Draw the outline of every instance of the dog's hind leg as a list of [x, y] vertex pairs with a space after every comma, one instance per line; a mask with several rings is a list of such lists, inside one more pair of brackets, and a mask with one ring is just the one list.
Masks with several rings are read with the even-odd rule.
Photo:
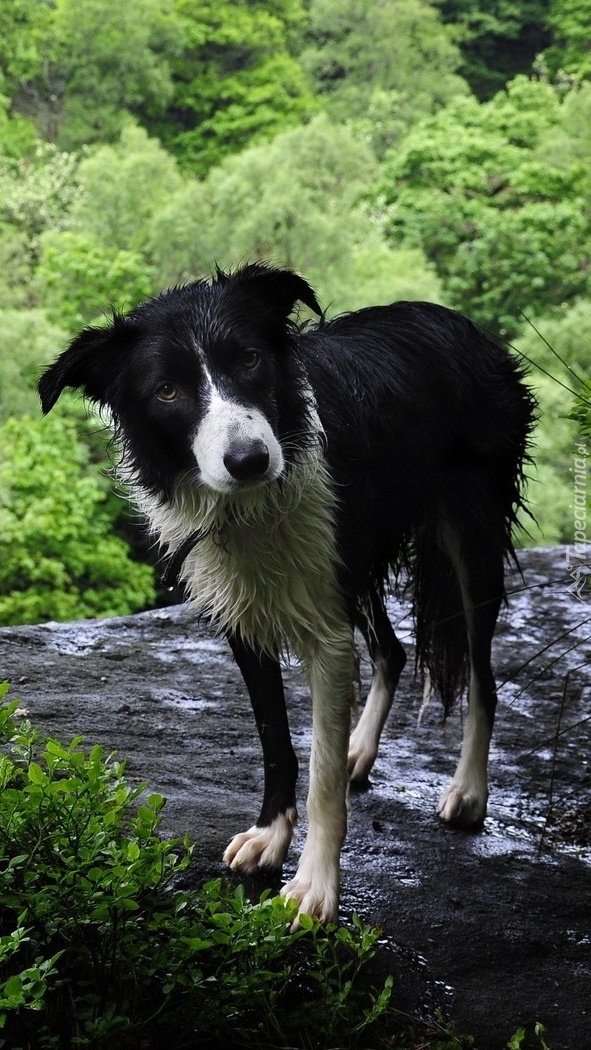
[[406, 655], [390, 623], [381, 595], [374, 588], [370, 594], [366, 610], [358, 616], [357, 622], [366, 642], [373, 666], [373, 675], [370, 689], [362, 713], [350, 736], [348, 759], [348, 772], [352, 783], [362, 784], [366, 782], [377, 756], [380, 738], [393, 701], [394, 693], [406, 661]]
[[297, 818], [295, 790], [299, 766], [291, 743], [281, 671], [278, 662], [253, 650], [236, 635], [230, 635], [229, 640], [234, 656], [242, 674], [249, 693], [262, 746], [264, 765], [264, 795], [260, 814], [256, 824], [246, 831], [235, 836], [224, 853], [224, 861], [232, 868], [250, 873], [260, 868], [276, 869], [281, 867], [289, 848]]
[[486, 815], [488, 795], [488, 757], [497, 701], [495, 682], [491, 666], [491, 644], [504, 591], [503, 576], [503, 549], [491, 536], [482, 536], [480, 544], [474, 532], [462, 542], [461, 533], [447, 524], [442, 531], [442, 544], [453, 564], [460, 588], [467, 632], [470, 668], [467, 717], [465, 723], [461, 755], [453, 780], [440, 799], [438, 813], [442, 820], [459, 826], [476, 828], [481, 826]]

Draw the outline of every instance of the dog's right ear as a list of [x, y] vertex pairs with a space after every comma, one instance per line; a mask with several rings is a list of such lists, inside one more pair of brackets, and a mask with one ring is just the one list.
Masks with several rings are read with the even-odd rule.
[[115, 317], [112, 323], [104, 328], [89, 327], [81, 332], [58, 358], [41, 376], [37, 387], [44, 415], [51, 410], [66, 387], [82, 390], [85, 396], [93, 401], [104, 405], [109, 403], [109, 389], [116, 379], [123, 361], [121, 350], [128, 343], [132, 334], [123, 318]]

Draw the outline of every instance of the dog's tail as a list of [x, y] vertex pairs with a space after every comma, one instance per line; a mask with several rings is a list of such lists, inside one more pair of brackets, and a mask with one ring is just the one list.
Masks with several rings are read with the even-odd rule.
[[455, 701], [464, 691], [467, 683], [469, 650], [466, 623], [460, 586], [452, 561], [438, 543], [436, 532], [427, 524], [415, 538], [412, 551], [415, 626], [416, 634], [416, 666], [423, 674], [428, 673], [431, 688], [441, 700], [447, 715]]
[[500, 606], [505, 600], [504, 570], [506, 561], [517, 562], [512, 535], [523, 513], [528, 513], [524, 493], [525, 470], [529, 460], [530, 436], [536, 413], [535, 401], [523, 380], [523, 373], [517, 364], [483, 334], [477, 331], [482, 371], [462, 421], [462, 437], [455, 460], [430, 485], [428, 509], [410, 544], [417, 640], [417, 666], [429, 673], [433, 687], [442, 700], [447, 713], [466, 685], [471, 641], [479, 647], [490, 644]]

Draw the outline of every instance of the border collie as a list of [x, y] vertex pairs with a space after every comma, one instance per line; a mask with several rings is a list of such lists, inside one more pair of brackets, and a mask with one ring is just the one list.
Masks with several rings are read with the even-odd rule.
[[[290, 738], [279, 659], [289, 651], [300, 659], [311, 690], [313, 718], [307, 836], [295, 877], [282, 889], [305, 912], [327, 922], [338, 919], [339, 856], [346, 829], [347, 781], [367, 781], [406, 655], [386, 615], [385, 598], [391, 574], [402, 573], [412, 581], [418, 664], [447, 709], [468, 684], [468, 710], [459, 765], [437, 809], [443, 821], [466, 827], [480, 827], [486, 814], [488, 754], [496, 703], [490, 646], [504, 590], [504, 559], [514, 554], [511, 535], [522, 500], [523, 467], [535, 408], [517, 365], [503, 347], [459, 313], [427, 302], [400, 302], [325, 320], [311, 286], [294, 272], [253, 264], [160, 294], [104, 327], [84, 329], [41, 378], [39, 388], [44, 413], [50, 410], [65, 387], [80, 388], [89, 399], [109, 412], [121, 450], [121, 474], [185, 585], [189, 598], [228, 639], [250, 695], [264, 755], [264, 794], [258, 822], [232, 839], [223, 857], [232, 868], [246, 872], [283, 866], [296, 822], [297, 761]], [[350, 735], [350, 713], [358, 674], [354, 636], [356, 625], [365, 639], [374, 668], [371, 688], [360, 719]], [[317, 326], [297, 324], [289, 318], [299, 301], [321, 317]]]

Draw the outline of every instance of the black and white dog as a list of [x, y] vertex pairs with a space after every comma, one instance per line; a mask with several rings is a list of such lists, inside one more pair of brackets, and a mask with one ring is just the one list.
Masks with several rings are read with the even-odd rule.
[[[521, 504], [522, 469], [535, 406], [509, 353], [460, 314], [426, 302], [400, 302], [301, 327], [288, 319], [298, 301], [321, 314], [313, 289], [297, 274], [256, 264], [163, 293], [102, 328], [84, 329], [39, 381], [43, 411], [49, 411], [65, 387], [81, 388], [89, 399], [109, 410], [122, 451], [121, 471], [157, 537], [178, 568], [190, 598], [228, 638], [250, 695], [264, 754], [264, 796], [257, 824], [234, 838], [224, 854], [229, 866], [246, 872], [283, 865], [296, 821], [297, 761], [291, 744], [279, 660], [287, 650], [297, 655], [307, 674], [313, 705], [307, 836], [295, 878], [283, 889], [305, 912], [331, 922], [338, 917], [340, 850], [346, 828], [347, 778], [367, 780], [406, 656], [387, 618], [384, 601], [390, 573], [405, 572], [413, 582], [418, 661], [448, 709], [468, 679], [468, 714], [458, 768], [438, 807], [443, 821], [477, 827], [486, 816], [488, 754], [496, 703], [490, 645], [504, 591], [504, 558], [512, 550], [511, 531]], [[374, 676], [363, 713], [350, 736], [350, 710], [357, 674], [353, 627], [361, 628], [373, 662]]]

